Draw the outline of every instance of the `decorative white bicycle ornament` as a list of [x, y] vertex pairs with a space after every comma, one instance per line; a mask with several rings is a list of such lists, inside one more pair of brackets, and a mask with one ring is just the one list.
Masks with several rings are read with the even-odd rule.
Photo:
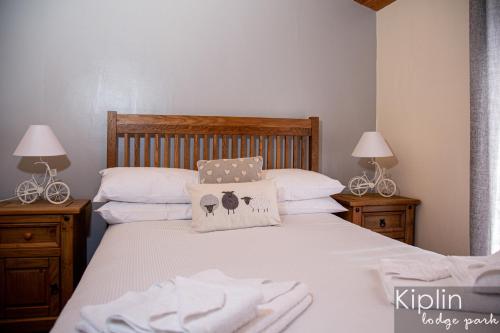
[[350, 190], [354, 195], [361, 196], [367, 193], [371, 189], [375, 189], [382, 196], [387, 197], [391, 197], [396, 193], [397, 189], [396, 184], [392, 179], [386, 178], [385, 173], [385, 169], [381, 168], [379, 164], [373, 159], [367, 163], [375, 165], [375, 172], [374, 179], [370, 180], [364, 171], [362, 176], [358, 176], [351, 178], [348, 185]]
[[23, 203], [28, 204], [36, 201], [39, 197], [43, 197], [52, 204], [63, 204], [70, 198], [70, 190], [68, 185], [61, 181], [56, 180], [57, 170], [50, 168], [47, 162], [41, 161], [33, 163], [35, 164], [43, 164], [46, 169], [42, 182], [37, 181], [36, 177], [33, 175], [31, 179], [21, 182], [17, 187], [15, 191], [16, 197]]

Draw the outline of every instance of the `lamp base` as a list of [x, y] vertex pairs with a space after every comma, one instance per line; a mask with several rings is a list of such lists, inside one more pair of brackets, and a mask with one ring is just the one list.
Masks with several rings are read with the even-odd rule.
[[379, 164], [373, 158], [369, 163], [375, 165], [375, 174], [373, 179], [371, 180], [367, 177], [365, 172], [362, 176], [356, 176], [350, 179], [348, 186], [351, 193], [360, 197], [367, 193], [370, 190], [376, 190], [381, 196], [386, 197], [390, 197], [396, 194], [397, 190], [396, 183], [385, 175], [385, 169], [381, 168]]
[[41, 197], [45, 198], [49, 202], [53, 204], [64, 204], [70, 197], [70, 190], [68, 185], [61, 181], [56, 180], [57, 170], [55, 169], [51, 169], [47, 162], [41, 161], [33, 163], [35, 164], [43, 164], [46, 170], [42, 181], [39, 183], [33, 174], [31, 179], [21, 182], [16, 188], [15, 193], [17, 198], [24, 204], [29, 204], [34, 202]]

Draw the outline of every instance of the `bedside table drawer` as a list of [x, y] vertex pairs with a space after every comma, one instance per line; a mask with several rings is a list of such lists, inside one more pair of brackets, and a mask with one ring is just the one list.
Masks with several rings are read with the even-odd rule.
[[19, 248], [42, 247], [60, 247], [60, 223], [38, 223], [36, 224], [22, 224], [0, 225], [0, 248]]
[[388, 237], [399, 240], [412, 245], [414, 244], [414, 234], [415, 212], [416, 206], [420, 204], [420, 200], [405, 197], [397, 196], [387, 198], [373, 193], [360, 197], [350, 194], [345, 194], [339, 193], [331, 197], [336, 200], [344, 206], [348, 211], [336, 214], [339, 216], [353, 223]]
[[380, 232], [403, 231], [405, 223], [405, 212], [404, 211], [400, 212], [391, 212], [363, 213], [362, 226], [367, 228], [373, 230]]

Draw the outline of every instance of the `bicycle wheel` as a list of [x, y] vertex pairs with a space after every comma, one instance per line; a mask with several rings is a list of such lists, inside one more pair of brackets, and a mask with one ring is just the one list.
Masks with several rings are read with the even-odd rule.
[[357, 176], [352, 178], [349, 182], [348, 186], [350, 190], [354, 195], [361, 196], [367, 193], [368, 189], [368, 186], [364, 178], [360, 176]]
[[390, 197], [394, 195], [395, 194], [397, 189], [394, 181], [390, 179], [386, 178], [384, 178], [377, 184], [376, 189], [377, 187], [377, 192], [382, 196], [386, 197]]
[[23, 203], [28, 204], [34, 202], [38, 197], [37, 189], [37, 185], [31, 180], [26, 180], [19, 184], [16, 188], [15, 193], [19, 200]]
[[65, 183], [60, 181], [56, 181], [47, 186], [47, 187], [45, 191], [45, 197], [50, 203], [55, 204], [61, 204], [65, 202], [69, 199], [70, 195], [70, 191], [69, 187]]

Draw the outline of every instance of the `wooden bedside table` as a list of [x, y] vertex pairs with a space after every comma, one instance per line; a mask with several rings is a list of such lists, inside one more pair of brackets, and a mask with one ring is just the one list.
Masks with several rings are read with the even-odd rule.
[[60, 311], [71, 295], [79, 280], [86, 266], [86, 233], [88, 229], [91, 212], [90, 200], [74, 200], [61, 205], [54, 205], [44, 201], [38, 201], [32, 204], [23, 205], [18, 201], [11, 201], [0, 203], [0, 332], [37, 332], [50, 330]]
[[350, 194], [336, 194], [331, 197], [348, 209], [348, 212], [337, 213], [338, 216], [356, 224], [387, 236], [401, 241], [411, 245], [414, 245], [414, 232], [415, 210], [416, 206], [420, 204], [420, 200], [398, 196], [387, 198], [381, 196], [377, 194], [367, 194], [361, 197]]

